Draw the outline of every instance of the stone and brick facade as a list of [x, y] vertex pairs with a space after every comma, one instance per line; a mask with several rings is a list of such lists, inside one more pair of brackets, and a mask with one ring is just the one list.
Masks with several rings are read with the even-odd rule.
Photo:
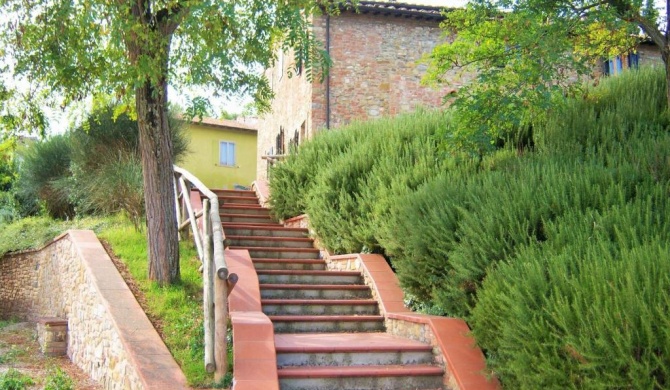
[[[265, 115], [258, 123], [257, 168], [257, 179], [267, 179], [269, 164], [288, 154], [291, 143], [299, 143], [322, 130], [336, 128], [355, 120], [366, 120], [413, 111], [418, 107], [438, 107], [443, 105], [443, 97], [456, 90], [473, 79], [475, 74], [451, 69], [444, 77], [450, 83], [438, 89], [420, 84], [428, 63], [421, 60], [439, 43], [449, 39], [439, 27], [442, 16], [438, 7], [422, 6], [392, 2], [386, 3], [361, 1], [359, 5], [359, 14], [345, 8], [339, 16], [314, 16], [312, 31], [316, 39], [324, 44], [333, 62], [329, 75], [321, 83], [318, 79], [310, 83], [305, 75], [296, 72], [292, 53], [280, 53], [276, 65], [265, 72], [275, 93], [271, 113]], [[636, 49], [638, 66], [662, 64], [659, 48], [649, 42], [644, 42]], [[602, 76], [607, 60], [594, 68], [594, 77]]]
[[454, 74], [452, 86], [436, 89], [421, 85], [421, 79], [428, 67], [420, 59], [445, 38], [438, 25], [442, 18], [438, 7], [412, 6], [396, 3], [390, 4], [361, 2], [359, 6], [360, 13], [345, 10], [338, 16], [318, 16], [313, 19], [313, 32], [317, 40], [326, 44], [333, 63], [330, 73], [322, 83], [316, 80], [311, 84], [304, 73], [288, 77], [287, 72], [290, 68], [295, 74], [295, 63], [290, 53], [281, 53], [275, 67], [268, 69], [266, 75], [270, 81], [275, 94], [271, 113], [262, 118], [258, 126], [258, 178], [267, 178], [268, 157], [287, 154], [290, 143], [299, 142], [324, 129], [335, 128], [355, 120], [365, 120], [412, 111], [419, 107], [436, 107], [442, 105], [442, 97], [468, 79]]

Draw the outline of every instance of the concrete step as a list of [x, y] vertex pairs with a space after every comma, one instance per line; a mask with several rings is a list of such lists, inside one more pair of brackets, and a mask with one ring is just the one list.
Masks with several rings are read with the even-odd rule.
[[262, 247], [268, 247], [272, 248], [276, 247], [293, 248], [314, 248], [313, 239], [302, 237], [283, 237], [261, 236], [244, 236], [230, 235], [226, 234], [226, 242], [233, 246]]
[[219, 207], [220, 213], [227, 214], [238, 214], [255, 215], [259, 215], [270, 216], [270, 210], [259, 206], [249, 205], [243, 205], [227, 204]]
[[272, 315], [268, 316], [273, 324], [274, 329], [276, 333], [314, 333], [325, 332], [329, 333], [336, 332], [377, 332], [385, 330], [384, 320], [384, 316], [378, 315]]
[[321, 299], [263, 299], [261, 302], [263, 312], [268, 315], [375, 315], [379, 314], [379, 310], [377, 302], [372, 299], [355, 300], [351, 299], [336, 300], [336, 299], [327, 300]]
[[210, 190], [217, 195], [221, 197], [221, 196], [248, 197], [258, 198], [254, 190], [231, 190], [215, 189]]
[[286, 259], [264, 258], [256, 258], [252, 261], [257, 270], [326, 270], [326, 263], [321, 259]]
[[255, 197], [247, 196], [238, 196], [218, 195], [220, 208], [225, 205], [233, 204], [238, 205], [259, 205], [258, 199], [254, 196]]
[[238, 222], [222, 221], [222, 227], [224, 230], [229, 228], [234, 229], [238, 228], [247, 229], [283, 229], [282, 225], [274, 221], [266, 222]]
[[428, 344], [383, 333], [365, 333], [361, 334], [353, 333], [307, 333], [303, 334], [275, 334], [275, 343], [278, 367], [297, 366], [342, 366], [434, 364], [433, 348]]
[[287, 228], [280, 226], [256, 226], [227, 224], [224, 228], [227, 235], [246, 236], [285, 237], [308, 238], [308, 230], [299, 228]]
[[296, 367], [289, 367], [278, 369], [278, 373], [281, 390], [288, 390], [306, 389], [315, 390], [333, 390], [337, 389], [358, 390], [364, 389], [368, 390], [379, 389], [393, 390], [422, 389], [443, 389], [442, 383], [443, 369], [437, 366], [429, 365], [379, 365], [381, 366]]
[[360, 272], [335, 271], [321, 270], [257, 270], [258, 279], [261, 284], [267, 283], [272, 284], [297, 284], [312, 285], [316, 284], [343, 285], [354, 285], [363, 283]]
[[252, 259], [257, 258], [272, 258], [295, 259], [297, 258], [302, 259], [318, 259], [320, 255], [319, 250], [315, 248], [272, 248], [258, 247], [236, 246], [230, 246], [230, 249], [248, 249]]
[[222, 222], [246, 223], [251, 224], [268, 224], [274, 222], [270, 216], [266, 215], [259, 215], [237, 214], [233, 214], [221, 213], [220, 216]]
[[261, 299], [367, 299], [372, 298], [371, 290], [367, 285], [312, 285], [290, 284], [260, 284]]

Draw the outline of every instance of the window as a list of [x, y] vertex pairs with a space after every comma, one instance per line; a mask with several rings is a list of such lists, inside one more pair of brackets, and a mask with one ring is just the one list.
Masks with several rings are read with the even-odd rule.
[[231, 167], [235, 166], [236, 159], [235, 158], [235, 143], [226, 141], [220, 141], [219, 150], [219, 166], [229, 166]]
[[604, 73], [607, 75], [614, 75], [622, 73], [625, 69], [637, 69], [639, 65], [639, 56], [637, 52], [632, 52], [625, 55], [621, 55], [611, 58], [604, 62]]

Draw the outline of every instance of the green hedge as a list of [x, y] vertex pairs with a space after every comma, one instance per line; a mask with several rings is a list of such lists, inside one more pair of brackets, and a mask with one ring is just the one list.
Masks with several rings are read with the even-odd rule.
[[447, 162], [441, 156], [437, 134], [449, 125], [450, 116], [446, 113], [422, 111], [414, 114], [366, 123], [355, 123], [343, 130], [321, 132], [318, 136], [302, 145], [298, 151], [271, 171], [270, 184], [272, 193], [271, 204], [276, 217], [285, 218], [308, 212], [313, 227], [326, 246], [336, 252], [352, 252], [364, 250], [378, 252], [383, 250], [378, 243], [376, 232], [399, 196], [413, 189], [437, 175]]
[[553, 245], [531, 245], [524, 248], [517, 255], [490, 272], [483, 285], [471, 318], [471, 324], [478, 343], [489, 352], [489, 367], [501, 376], [506, 387], [524, 389], [549, 388], [666, 388], [670, 378], [670, 294], [670, 257], [668, 215], [670, 207], [666, 188], [654, 187], [647, 196], [603, 211], [574, 212], [548, 226], [548, 235], [552, 237]]

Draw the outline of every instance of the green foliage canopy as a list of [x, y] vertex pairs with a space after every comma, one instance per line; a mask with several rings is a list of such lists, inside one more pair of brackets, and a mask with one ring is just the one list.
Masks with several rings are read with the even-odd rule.
[[[296, 66], [306, 65], [308, 74], [314, 69], [319, 72], [328, 61], [307, 28], [310, 14], [319, 11], [315, 2], [307, 0], [287, 2], [275, 2], [266, 0], [217, 2], [213, 1], [131, 1], [49, 0], [34, 2], [5, 0], [0, 3], [0, 12], [4, 15], [0, 37], [0, 54], [6, 66], [4, 72], [27, 80], [38, 89], [46, 89], [59, 98], [58, 105], [65, 106], [89, 96], [117, 98], [131, 108], [134, 96], [132, 92], [148, 80], [155, 86], [165, 79], [175, 86], [198, 86], [208, 88], [216, 95], [229, 95], [242, 92], [251, 94], [265, 108], [272, 94], [268, 81], [257, 71], [274, 63], [277, 48], [294, 49], [297, 55]], [[0, 97], [10, 98], [13, 91], [6, 89]]]
[[[608, 1], [576, 0], [545, 1], [531, 0], [473, 0], [463, 9], [448, 11], [442, 26], [449, 39], [436, 47], [428, 57], [430, 66], [424, 82], [431, 84], [450, 83], [447, 75], [456, 72], [471, 72], [476, 75], [474, 80], [463, 87], [456, 94], [444, 98], [454, 104], [460, 120], [460, 126], [450, 136], [448, 144], [452, 148], [477, 150], [480, 154], [491, 148], [490, 144], [500, 138], [525, 136], [531, 123], [540, 120], [555, 107], [563, 102], [565, 95], [575, 95], [581, 91], [581, 82], [593, 75], [599, 60], [632, 51], [641, 38], [640, 27], [653, 39], [659, 30], [656, 24], [657, 12], [651, 0]], [[656, 43], [667, 55], [667, 40], [663, 34]]]

